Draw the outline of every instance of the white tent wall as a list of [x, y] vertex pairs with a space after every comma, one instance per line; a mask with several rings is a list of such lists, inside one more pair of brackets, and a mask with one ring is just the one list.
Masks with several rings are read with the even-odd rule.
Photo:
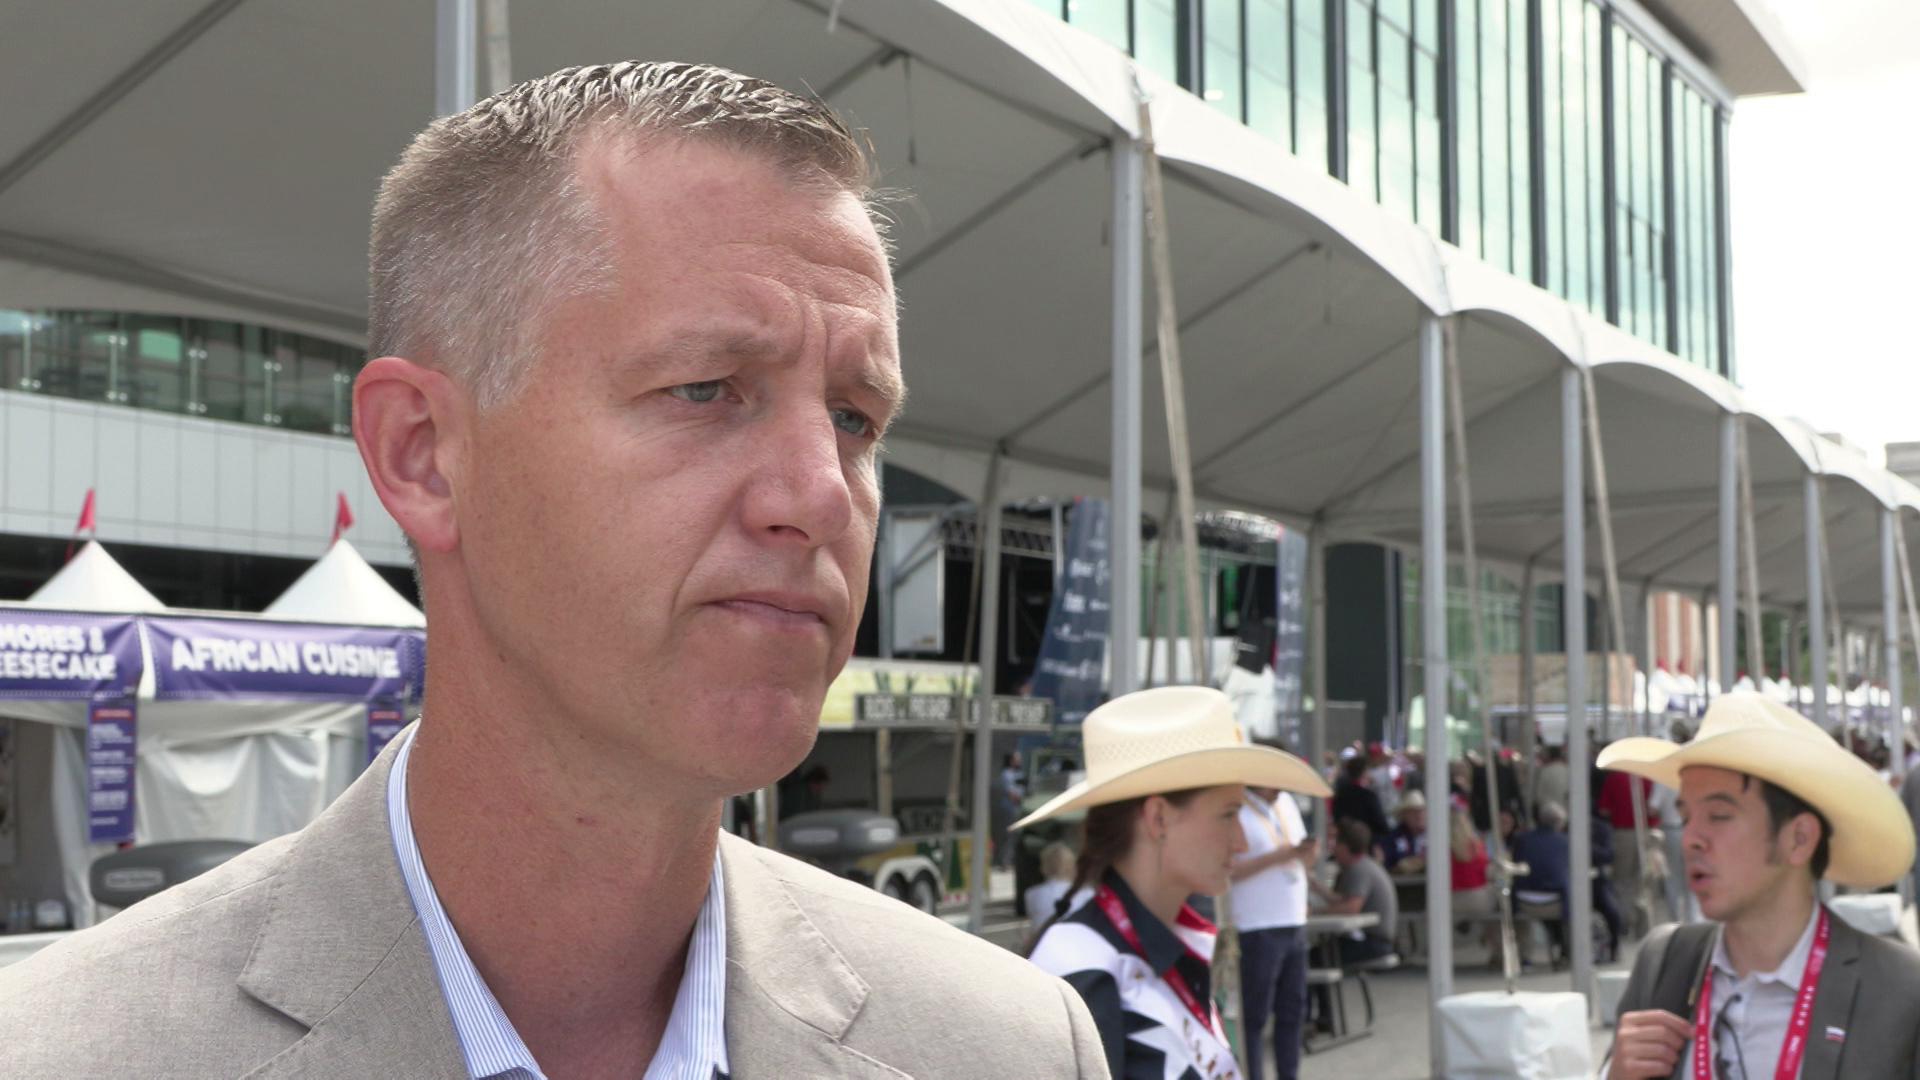
[[[135, 806], [136, 844], [206, 838], [262, 841], [303, 828], [356, 778], [365, 765], [365, 706], [358, 703], [139, 701]], [[0, 701], [0, 715], [11, 719], [27, 747], [50, 747], [44, 760], [37, 752], [19, 763], [19, 776], [44, 766], [52, 780], [43, 788], [32, 782], [20, 786], [23, 820], [50, 819], [63, 893], [78, 926], [90, 925], [95, 915], [86, 879], [92, 860], [115, 849], [115, 845], [87, 843], [86, 703]], [[49, 877], [44, 867], [36, 868], [35, 881]]]

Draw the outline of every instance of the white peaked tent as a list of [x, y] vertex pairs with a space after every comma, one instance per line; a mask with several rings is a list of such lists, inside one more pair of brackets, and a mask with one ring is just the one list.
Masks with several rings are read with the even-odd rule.
[[427, 619], [368, 564], [348, 540], [336, 539], [326, 553], [263, 612], [269, 616], [303, 621], [425, 628]]
[[167, 607], [141, 585], [95, 540], [90, 541], [57, 573], [28, 598], [26, 604], [70, 611], [131, 613], [161, 612]]

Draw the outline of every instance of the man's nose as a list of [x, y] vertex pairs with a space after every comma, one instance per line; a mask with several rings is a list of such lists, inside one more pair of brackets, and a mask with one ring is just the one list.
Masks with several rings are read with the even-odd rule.
[[744, 510], [748, 527], [757, 535], [811, 547], [826, 546], [841, 537], [850, 526], [854, 512], [854, 500], [840, 446], [840, 434], [824, 404], [783, 409], [768, 418], [758, 472], [750, 481]]

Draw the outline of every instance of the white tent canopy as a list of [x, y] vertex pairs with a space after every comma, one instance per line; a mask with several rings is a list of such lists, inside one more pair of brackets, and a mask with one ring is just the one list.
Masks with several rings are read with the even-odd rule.
[[143, 613], [164, 611], [166, 607], [118, 563], [97, 540], [90, 540], [60, 570], [29, 597], [26, 604], [69, 611]]
[[336, 540], [325, 554], [264, 610], [266, 616], [305, 621], [425, 628], [426, 617], [381, 577], [345, 538]]

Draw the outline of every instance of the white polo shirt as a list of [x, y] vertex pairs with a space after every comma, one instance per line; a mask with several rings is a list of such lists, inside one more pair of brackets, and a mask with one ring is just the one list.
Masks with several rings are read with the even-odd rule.
[[[1296, 859], [1267, 868], [1232, 884], [1233, 921], [1241, 931], [1305, 925], [1309, 894], [1305, 867]], [[1240, 807], [1240, 823], [1248, 844], [1247, 858], [1262, 855], [1286, 846], [1295, 846], [1305, 838], [1306, 830], [1296, 802], [1290, 794], [1282, 793], [1275, 804], [1266, 804], [1250, 794]]]

